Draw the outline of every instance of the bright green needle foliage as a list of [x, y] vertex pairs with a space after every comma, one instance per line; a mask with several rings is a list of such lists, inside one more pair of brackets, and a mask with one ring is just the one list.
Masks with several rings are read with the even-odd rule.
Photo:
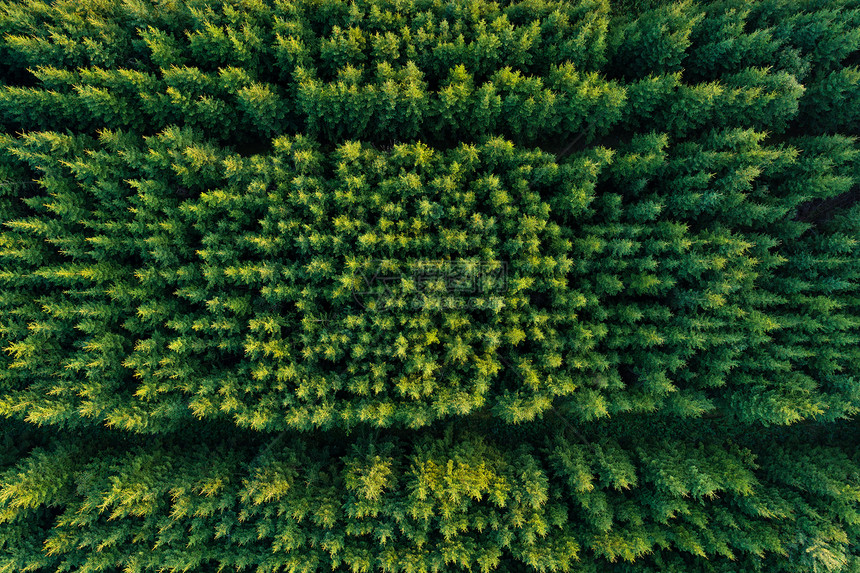
[[855, 0], [647, 0], [353, 0], [4, 0], [0, 10], [0, 572], [447, 572], [470, 571], [850, 573], [860, 571], [860, 191], [860, 4]]

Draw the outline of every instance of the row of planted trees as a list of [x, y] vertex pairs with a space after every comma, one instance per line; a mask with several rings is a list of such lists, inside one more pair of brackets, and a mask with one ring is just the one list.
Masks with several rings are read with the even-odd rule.
[[[622, 415], [611, 424], [595, 424], [581, 433], [552, 421], [516, 431], [471, 419], [436, 431], [351, 436], [347, 448], [342, 436], [278, 437], [266, 443], [260, 435], [201, 424], [181, 444], [170, 434], [144, 440], [110, 431], [61, 432], [6, 474], [1, 515], [5, 567], [9, 570], [138, 571], [150, 570], [363, 571], [481, 570], [662, 571], [774, 571], [847, 570], [856, 565], [852, 542], [856, 539], [857, 453], [849, 440], [808, 434], [803, 428], [765, 432], [754, 437], [730, 428], [716, 436], [699, 423], [642, 422]], [[856, 431], [854, 422], [832, 426], [836, 433]]]
[[[851, 190], [859, 154], [849, 137], [824, 135], [768, 147], [756, 131], [716, 131], [699, 141], [670, 147], [665, 136], [638, 136], [617, 150], [595, 148], [572, 155], [560, 165], [543, 151], [520, 151], [502, 139], [442, 152], [415, 143], [384, 152], [352, 141], [325, 156], [307, 138], [277, 138], [273, 154], [248, 158], [225, 153], [189, 131], [172, 130], [146, 140], [118, 132], [103, 132], [99, 140], [39, 133], [8, 141], [9, 171], [40, 168], [49, 152], [55, 160], [23, 201], [6, 197], [10, 211], [20, 211], [3, 232], [7, 354], [3, 411], [43, 422], [75, 421], [81, 413], [141, 432], [178, 418], [232, 415], [242, 425], [261, 429], [354, 427], [357, 423], [414, 427], [488, 406], [507, 423], [531, 420], [558, 397], [571, 396], [583, 421], [615, 413], [667, 410], [683, 416], [731, 408], [746, 422], [789, 423], [816, 416], [835, 419], [855, 412], [857, 233], [856, 207], [819, 226], [787, 218], [803, 201], [825, 200]], [[826, 352], [815, 344], [826, 333]]]
[[857, 129], [860, 71], [849, 63], [860, 41], [858, 8], [809, 4], [807, 13], [793, 14], [775, 2], [748, 7], [736, 2], [667, 4], [636, 17], [611, 14], [608, 4], [589, 0], [578, 4], [527, 2], [506, 5], [415, 3], [400, 8], [373, 3], [241, 3], [216, 11], [209, 5], [179, 4], [146, 19], [130, 4], [32, 4], [7, 7], [0, 30], [6, 34], [2, 54], [9, 68], [0, 103], [6, 129], [70, 129], [93, 133], [101, 127], [130, 129], [151, 134], [176, 123], [201, 128], [228, 145], [299, 130], [331, 144], [355, 138], [379, 142], [419, 140], [450, 146], [488, 134], [503, 135], [525, 145], [542, 145], [586, 131], [589, 137], [650, 127], [680, 137], [713, 127], [751, 127], [777, 134], [792, 126], [798, 133], [819, 134], [822, 130]]

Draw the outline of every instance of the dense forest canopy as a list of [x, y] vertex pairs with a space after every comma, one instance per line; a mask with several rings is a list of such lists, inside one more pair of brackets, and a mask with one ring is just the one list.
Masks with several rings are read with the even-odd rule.
[[47, 572], [528, 572], [631, 573], [662, 572], [859, 573], [860, 551], [860, 0], [521, 0], [2, 0], [0, 4], [0, 556], [0, 573]]

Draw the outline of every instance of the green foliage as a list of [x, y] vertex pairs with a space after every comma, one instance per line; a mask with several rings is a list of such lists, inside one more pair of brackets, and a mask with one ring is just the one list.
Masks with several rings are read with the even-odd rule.
[[53, 0], [3, 0], [0, 11], [0, 572], [216, 572], [672, 572], [846, 573], [860, 571], [860, 241], [860, 100], [860, 4], [855, 0], [611, 0]]
[[613, 27], [613, 35], [609, 41], [611, 57], [608, 66], [616, 74], [630, 80], [640, 79], [649, 74], [671, 74], [681, 71], [687, 50], [690, 45], [690, 33], [704, 17], [699, 8], [692, 0], [686, 1], [663, 5], [637, 14], [635, 18], [629, 16]]
[[855, 134], [860, 132], [860, 83], [860, 69], [855, 66], [837, 70], [811, 83], [807, 89], [807, 94], [802, 100], [798, 122], [804, 129], [804, 133], [838, 133]]

